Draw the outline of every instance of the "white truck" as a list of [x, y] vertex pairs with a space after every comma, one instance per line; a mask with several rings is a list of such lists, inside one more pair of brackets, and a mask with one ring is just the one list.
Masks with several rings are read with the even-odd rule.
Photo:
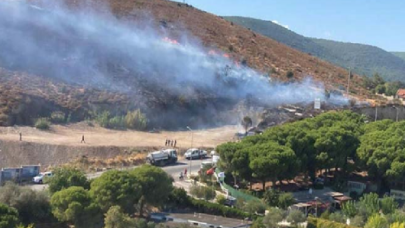
[[192, 149], [187, 150], [184, 156], [185, 156], [186, 159], [202, 159], [207, 157], [207, 152], [205, 150], [201, 150], [196, 148], [192, 148]]
[[167, 150], [163, 150], [152, 152], [148, 154], [146, 159], [148, 163], [152, 164], [150, 165], [162, 166], [170, 164], [175, 164], [177, 161], [177, 151], [174, 149], [165, 149]]

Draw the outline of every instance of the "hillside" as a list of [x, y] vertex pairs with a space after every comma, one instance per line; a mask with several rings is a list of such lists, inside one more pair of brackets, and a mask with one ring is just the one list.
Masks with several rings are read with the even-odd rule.
[[391, 53], [403, 59], [404, 61], [405, 59], [405, 52], [393, 52]]
[[307, 38], [272, 22], [250, 18], [238, 17], [224, 17], [229, 21], [251, 29], [251, 30], [271, 38], [303, 52], [308, 53], [342, 67], [353, 69], [357, 74], [371, 76], [377, 72], [387, 80], [394, 81], [405, 81], [405, 61], [390, 53], [377, 47], [368, 45], [349, 43], [338, 42], [321, 39]]
[[[66, 1], [71, 8], [55, 14], [56, 9], [43, 5], [21, 5], [25, 13], [8, 15], [7, 4], [18, 4], [12, 2], [4, 3], [0, 9], [0, 26], [8, 32], [0, 34], [0, 39], [4, 41], [0, 46], [0, 78], [1, 94], [0, 125], [31, 124], [35, 118], [49, 116], [51, 111], [61, 111], [77, 120], [88, 118], [93, 113], [109, 110], [114, 114], [121, 115], [138, 107], [147, 114], [151, 127], [171, 128], [190, 125], [198, 127], [235, 123], [240, 117], [232, 112], [242, 101], [255, 99], [261, 105], [277, 105], [283, 102], [309, 102], [324, 91], [311, 92], [317, 84], [283, 84], [276, 81], [287, 81], [286, 72], [293, 71], [296, 82], [309, 76], [317, 81], [324, 82], [327, 89], [345, 87], [347, 81], [346, 70], [268, 38], [231, 23], [217, 16], [196, 9], [189, 5], [161, 0], [108, 0], [113, 15], [92, 16], [91, 11], [97, 11], [97, 4], [90, 10], [79, 7], [76, 1]], [[368, 96], [360, 77], [354, 76], [351, 85], [351, 93], [356, 96]], [[259, 75], [270, 75], [274, 82], [271, 86], [267, 85]], [[37, 23], [44, 18], [53, 23]], [[76, 26], [87, 20], [87, 26]]]

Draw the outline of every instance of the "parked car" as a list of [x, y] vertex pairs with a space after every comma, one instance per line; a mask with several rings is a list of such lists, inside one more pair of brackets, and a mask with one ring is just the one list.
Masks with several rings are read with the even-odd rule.
[[44, 178], [48, 178], [53, 176], [53, 173], [51, 172], [43, 172], [38, 175], [34, 177], [33, 178], [33, 182], [39, 184], [43, 184]]
[[190, 149], [186, 151], [185, 155], [184, 155], [186, 159], [197, 159], [206, 158], [207, 156], [207, 152], [204, 150], [202, 150], [194, 148], [192, 149]]

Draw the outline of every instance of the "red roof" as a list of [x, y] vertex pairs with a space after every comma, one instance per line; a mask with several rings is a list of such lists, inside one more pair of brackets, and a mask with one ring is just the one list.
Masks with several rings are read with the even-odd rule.
[[405, 97], [405, 89], [399, 89], [397, 92], [397, 96], [401, 97]]

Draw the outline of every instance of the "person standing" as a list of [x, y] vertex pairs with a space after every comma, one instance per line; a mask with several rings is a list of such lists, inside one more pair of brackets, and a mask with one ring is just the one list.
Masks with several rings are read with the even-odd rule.
[[19, 141], [22, 141], [22, 133], [20, 131], [19, 136]]
[[82, 137], [81, 143], [85, 143], [85, 139], [83, 134]]
[[174, 148], [176, 148], [177, 140], [174, 140]]

